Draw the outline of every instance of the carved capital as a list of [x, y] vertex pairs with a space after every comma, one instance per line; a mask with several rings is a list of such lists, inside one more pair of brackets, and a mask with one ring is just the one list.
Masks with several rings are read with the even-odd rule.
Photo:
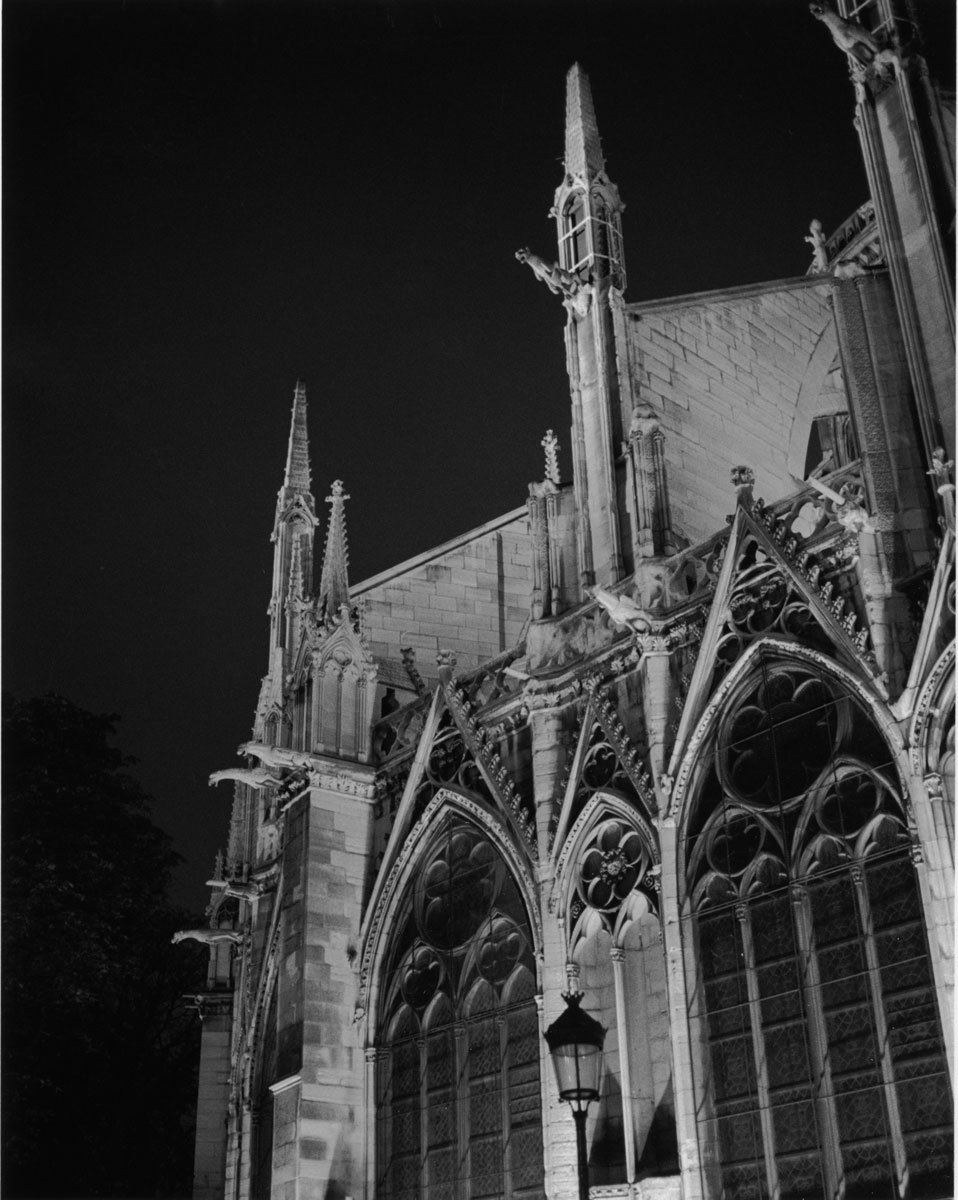
[[944, 800], [944, 783], [941, 775], [936, 773], [930, 773], [924, 777], [924, 784], [928, 798], [931, 802], [940, 802]]

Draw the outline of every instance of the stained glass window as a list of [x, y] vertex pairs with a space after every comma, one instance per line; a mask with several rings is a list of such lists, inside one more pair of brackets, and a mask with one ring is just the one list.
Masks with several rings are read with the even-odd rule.
[[541, 1124], [539, 1020], [535, 1000], [535, 966], [531, 928], [517, 887], [498, 852], [479, 829], [463, 818], [449, 818], [407, 892], [396, 927], [381, 986], [384, 998], [377, 1053], [377, 1196], [389, 1200], [539, 1200], [544, 1197]]
[[952, 1197], [952, 1100], [908, 825], [890, 754], [863, 705], [813, 670], [765, 662], [760, 677], [720, 727], [691, 812], [686, 845], [694, 938], [702, 987], [691, 1000], [701, 1092], [700, 1135], [708, 1194], [731, 1200], [838, 1198], [857, 1200]]

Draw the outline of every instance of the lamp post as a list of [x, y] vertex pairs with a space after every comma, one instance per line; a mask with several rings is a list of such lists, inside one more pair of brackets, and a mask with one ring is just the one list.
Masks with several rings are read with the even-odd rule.
[[555, 1070], [560, 1098], [570, 1103], [576, 1128], [579, 1200], [588, 1200], [589, 1190], [585, 1132], [588, 1103], [599, 1098], [599, 1083], [602, 1065], [602, 1051], [606, 1030], [601, 1024], [580, 1009], [582, 993], [565, 993], [566, 1008], [544, 1033]]

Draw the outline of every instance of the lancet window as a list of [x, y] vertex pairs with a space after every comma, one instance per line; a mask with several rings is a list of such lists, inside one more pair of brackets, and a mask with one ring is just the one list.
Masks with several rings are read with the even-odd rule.
[[403, 899], [381, 984], [383, 1001], [376, 1051], [377, 1133], [377, 1196], [394, 1200], [478, 1200], [489, 1197], [530, 1200], [544, 1198], [540, 1082], [540, 1040], [532, 930], [519, 890], [506, 864], [484, 832], [463, 817], [449, 818]]
[[691, 812], [686, 842], [691, 929], [701, 984], [690, 990], [701, 1101], [699, 1141], [705, 1162], [706, 1194], [731, 1200], [834, 1198], [865, 1200], [952, 1196], [952, 1104], [912, 843], [890, 753], [864, 706], [823, 673], [802, 666], [766, 660], [741, 699], [719, 724]]
[[636, 819], [632, 804], [610, 792], [598, 797], [597, 818], [576, 846], [569, 914], [572, 969], [587, 1011], [607, 1028], [601, 1100], [591, 1108], [587, 1133], [591, 1181], [597, 1185], [620, 1185], [648, 1174], [670, 1173], [678, 1168], [672, 1095], [665, 964], [657, 901], [658, 874], [648, 836]]
[[567, 271], [574, 272], [592, 269], [598, 279], [611, 274], [615, 275], [620, 286], [622, 260], [620, 232], [615, 220], [610, 214], [606, 197], [599, 191], [593, 191], [588, 198], [581, 192], [576, 192], [566, 203], [563, 210], [562, 233], [560, 242], [561, 264]]

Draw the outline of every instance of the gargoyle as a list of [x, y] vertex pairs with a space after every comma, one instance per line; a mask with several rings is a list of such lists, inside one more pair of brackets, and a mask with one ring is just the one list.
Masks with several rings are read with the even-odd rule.
[[210, 887], [221, 891], [223, 899], [229, 897], [250, 901], [259, 897], [263, 891], [257, 883], [244, 883], [225, 880], [214, 880], [209, 882]]
[[288, 756], [288, 752], [281, 751], [277, 748], [261, 743], [250, 741], [239, 746], [237, 753], [241, 755], [247, 755], [259, 759], [264, 767], [284, 768], [290, 765]]
[[640, 606], [628, 596], [617, 596], [599, 586], [589, 588], [589, 593], [607, 612], [613, 624], [640, 632], [647, 632], [651, 630], [651, 623]]
[[233, 944], [239, 944], [242, 939], [242, 935], [239, 931], [223, 929], [199, 929], [180, 930], [173, 934], [172, 943], [176, 944], [185, 940], [194, 940], [209, 945], [213, 945], [223, 942], [229, 942]]
[[517, 260], [530, 266], [534, 274], [545, 283], [551, 292], [562, 295], [568, 299], [572, 298], [578, 293], [582, 286], [581, 281], [573, 274], [560, 267], [557, 263], [549, 264], [539, 256], [534, 254], [527, 248], [523, 248], [514, 253]]
[[255, 769], [231, 768], [222, 770], [212, 773], [209, 778], [209, 786], [214, 786], [220, 782], [227, 780], [244, 783], [254, 789], [259, 790], [272, 785], [277, 785], [282, 781], [266, 767], [253, 768]]
[[881, 52], [881, 46], [873, 35], [858, 23], [843, 19], [828, 5], [817, 0], [809, 4], [809, 10], [814, 17], [822, 21], [828, 29], [836, 46], [862, 66], [869, 66]]

